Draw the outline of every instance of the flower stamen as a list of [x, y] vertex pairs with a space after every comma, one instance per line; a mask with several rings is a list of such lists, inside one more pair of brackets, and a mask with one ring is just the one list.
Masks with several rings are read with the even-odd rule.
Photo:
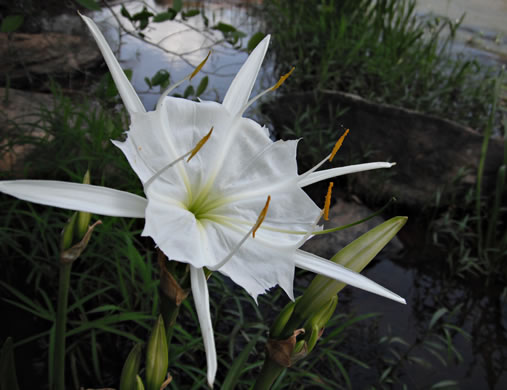
[[343, 135], [339, 138], [334, 147], [329, 158], [329, 160], [331, 163], [333, 159], [336, 154], [341, 147], [345, 138], [349, 132], [349, 128], [348, 130], [347, 128]]
[[190, 155], [187, 160], [188, 163], [198, 152], [206, 142], [207, 142], [211, 135], [213, 131], [214, 127], [212, 126], [210, 130], [196, 145], [192, 150]]
[[281, 76], [277, 83], [272, 87], [271, 86], [270, 91], [273, 91], [279, 88], [292, 73], [295, 69], [295, 67], [291, 67], [293, 68], [287, 73]]
[[324, 213], [324, 220], [328, 221], [329, 219], [329, 212], [331, 201], [332, 187], [333, 189], [334, 183], [335, 182], [330, 182], [328, 188], [327, 193], [325, 198]]
[[242, 116], [245, 111], [256, 101], [268, 93], [275, 90], [280, 87], [291, 74], [294, 70], [294, 66], [289, 72], [281, 76], [279, 80], [278, 80], [276, 84], [260, 93], [253, 98], [248, 101], [244, 107], [240, 110], [239, 115], [240, 116]]
[[269, 195], [266, 202], [264, 207], [261, 211], [259, 215], [255, 224], [251, 228], [227, 256], [214, 266], [208, 266], [207, 268], [213, 271], [217, 270], [224, 266], [233, 256], [233, 255], [237, 253], [240, 248], [249, 237], [252, 233], [254, 238], [255, 231], [259, 228], [265, 217], [268, 209], [271, 197]]
[[255, 234], [258, 229], [264, 220], [266, 216], [269, 205], [271, 198], [272, 197], [268, 196], [266, 203], [259, 216], [255, 224], [254, 225], [252, 232], [252, 237], [255, 238]]
[[211, 50], [210, 50], [207, 55], [205, 59], [200, 63], [190, 75], [189, 78], [189, 80], [193, 80], [192, 79], [202, 68], [205, 64], [209, 58], [211, 54]]
[[200, 71], [207, 61], [210, 56], [211, 52], [210, 50], [209, 52], [205, 59], [197, 66], [193, 72], [185, 77], [184, 78], [173, 85], [168, 87], [160, 96], [157, 102], [156, 109], [157, 112], [161, 107], [163, 101], [166, 96], [186, 81], [191, 79]]

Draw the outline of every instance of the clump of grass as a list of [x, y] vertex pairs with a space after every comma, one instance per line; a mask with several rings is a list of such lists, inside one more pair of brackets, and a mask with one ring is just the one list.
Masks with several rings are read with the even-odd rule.
[[484, 129], [488, 119], [489, 105], [492, 100], [494, 75], [493, 70], [487, 70], [476, 61], [450, 55], [450, 51], [455, 33], [460, 23], [441, 18], [429, 17], [416, 17], [414, 9], [416, 0], [341, 0], [313, 0], [302, 2], [295, 2], [288, 0], [274, 0], [265, 3], [265, 15], [270, 31], [274, 34], [273, 45], [276, 61], [276, 69], [280, 75], [295, 65], [296, 69], [285, 89], [289, 92], [322, 89], [338, 90], [356, 94], [376, 102], [393, 104], [452, 119], [480, 130]]

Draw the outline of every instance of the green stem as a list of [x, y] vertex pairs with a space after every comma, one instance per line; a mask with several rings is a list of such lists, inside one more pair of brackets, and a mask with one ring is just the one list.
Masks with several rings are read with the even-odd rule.
[[285, 368], [274, 361], [268, 356], [267, 356], [261, 371], [258, 376], [254, 386], [252, 390], [269, 390], [275, 381], [283, 371]]
[[68, 293], [70, 282], [70, 278], [72, 263], [60, 263], [59, 284], [58, 297], [57, 314], [55, 328], [55, 344], [54, 367], [54, 383], [53, 390], [65, 390], [65, 344], [66, 340], [65, 336], [66, 332], [67, 308], [68, 304]]

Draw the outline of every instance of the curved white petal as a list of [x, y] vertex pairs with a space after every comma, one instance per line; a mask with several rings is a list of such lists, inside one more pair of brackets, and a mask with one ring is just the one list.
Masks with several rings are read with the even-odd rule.
[[307, 176], [301, 179], [298, 183], [302, 187], [331, 178], [353, 173], [377, 169], [384, 168], [389, 168], [395, 165], [395, 163], [381, 162], [376, 162], [372, 163], [367, 163], [347, 166], [343, 167], [335, 168], [314, 172]]
[[267, 35], [257, 46], [243, 65], [235, 77], [228, 90], [223, 101], [223, 105], [227, 108], [232, 115], [236, 115], [245, 105], [247, 103], [256, 80], [260, 68], [266, 53], [270, 39], [270, 35]]
[[110, 216], [123, 217], [144, 218], [147, 204], [147, 199], [134, 194], [105, 187], [76, 183], [56, 181], [32, 180], [17, 180], [13, 181], [0, 181], [0, 191], [23, 200], [46, 205], [67, 209], [88, 212], [95, 214]]
[[295, 262], [297, 267], [319, 274], [323, 275], [328, 277], [367, 291], [377, 294], [401, 303], [406, 304], [406, 300], [401, 297], [360, 274], [331, 261], [319, 257], [310, 253], [305, 252], [301, 250], [296, 250]]
[[209, 296], [206, 277], [202, 268], [197, 268], [190, 266], [191, 283], [192, 293], [202, 334], [206, 354], [207, 366], [207, 378], [209, 386], [212, 387], [216, 375], [217, 367], [217, 360], [215, 344], [210, 313]]
[[[268, 232], [263, 234], [259, 228], [255, 238], [250, 237], [245, 242], [228, 262], [222, 267], [218, 271], [229, 277], [237, 284], [242, 287], [256, 300], [258, 295], [277, 285], [283, 288], [289, 297], [293, 300], [294, 259], [294, 248], [278, 246], [276, 241]], [[216, 223], [206, 223], [205, 227], [212, 251], [212, 256], [216, 261], [214, 265], [229, 254], [238, 244], [250, 227], [249, 225], [243, 232], [224, 227]], [[270, 237], [273, 241], [271, 246]]]
[[80, 14], [81, 17], [87, 25], [91, 32], [108, 66], [116, 86], [129, 113], [137, 112], [141, 113], [146, 111], [143, 105], [130, 82], [126, 76], [111, 50], [107, 42], [99, 29], [92, 19]]

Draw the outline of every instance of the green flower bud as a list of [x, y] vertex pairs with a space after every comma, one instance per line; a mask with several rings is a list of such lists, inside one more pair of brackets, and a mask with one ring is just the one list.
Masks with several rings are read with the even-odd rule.
[[[78, 212], [77, 228], [75, 232], [76, 234], [76, 239], [79, 241], [83, 238], [87, 231], [90, 223], [91, 218], [91, 214], [87, 212], [80, 212], [82, 211]], [[90, 172], [91, 171], [87, 170], [84, 176], [83, 180], [83, 184], [90, 184]]]
[[147, 390], [159, 390], [166, 377], [168, 370], [168, 349], [164, 324], [162, 316], [160, 314], [153, 329], [147, 346], [146, 365], [146, 380]]
[[136, 375], [136, 386], [137, 386], [136, 390], [145, 390], [144, 385], [142, 381], [142, 380], [139, 375]]
[[272, 339], [279, 338], [284, 328], [291, 316], [294, 310], [295, 302], [290, 301], [279, 314], [272, 326], [269, 334]]
[[[340, 264], [354, 271], [359, 272], [381, 251], [406, 223], [408, 217], [394, 217], [367, 232], [355, 240], [337, 253], [330, 261]], [[317, 275], [306, 290], [297, 304], [294, 313], [303, 318], [309, 318], [312, 314], [315, 307], [321, 307], [327, 303], [331, 297], [335, 296], [339, 291], [345, 287], [345, 283], [337, 281], [321, 275]]]
[[139, 343], [133, 347], [128, 356], [124, 364], [121, 375], [120, 381], [120, 385], [119, 390], [137, 390], [138, 387], [136, 378], [138, 374], [140, 368], [141, 358], [141, 353], [142, 345]]
[[77, 216], [77, 212], [74, 212], [72, 216], [69, 219], [62, 232], [61, 240], [60, 247], [61, 245], [61, 250], [64, 251], [68, 249], [73, 246], [74, 242], [74, 234]]

